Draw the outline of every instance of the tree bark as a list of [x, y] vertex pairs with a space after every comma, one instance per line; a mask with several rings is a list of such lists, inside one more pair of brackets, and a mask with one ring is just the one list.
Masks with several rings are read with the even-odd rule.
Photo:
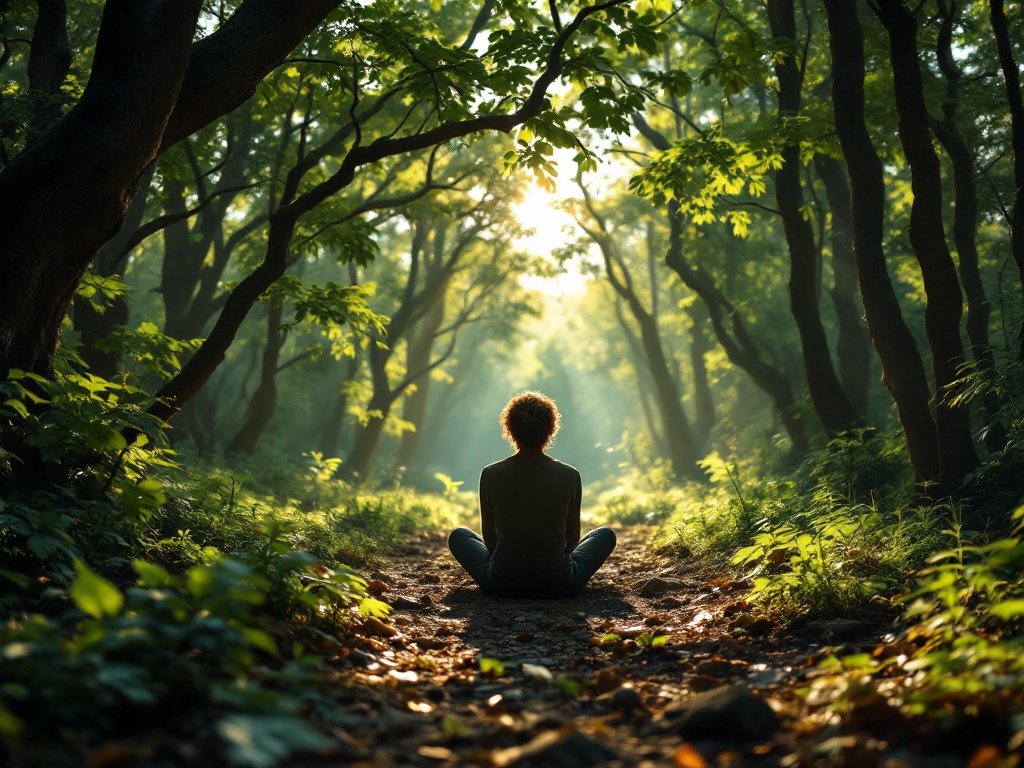
[[57, 94], [69, 72], [73, 62], [67, 30], [67, 9], [65, 0], [37, 0], [38, 12], [27, 68], [30, 88], [44, 95], [36, 101], [31, 130], [34, 134], [41, 133], [60, 116], [60, 106], [45, 97]]
[[833, 286], [830, 293], [836, 314], [838, 329], [836, 352], [843, 387], [856, 411], [867, 421], [872, 362], [871, 343], [863, 321], [857, 286], [857, 270], [854, 254], [849, 182], [842, 162], [820, 154], [815, 157], [815, 168], [824, 185], [831, 219], [831, 241], [833, 276]]
[[109, 0], [105, 6], [90, 81], [77, 105], [0, 172], [0, 348], [0, 368], [22, 368], [49, 375], [61, 324], [80, 277], [100, 246], [114, 234], [132, 196], [133, 190], [153, 158], [184, 77], [200, 5], [199, 0]]
[[882, 367], [882, 381], [892, 395], [906, 440], [915, 480], [919, 485], [938, 481], [940, 476], [939, 452], [935, 423], [929, 409], [930, 393], [923, 363], [912, 334], [906, 325], [888, 272], [883, 245], [885, 193], [882, 166], [867, 128], [864, 110], [864, 87], [865, 66], [863, 37], [855, 0], [825, 0], [829, 31], [833, 81], [832, 100], [837, 132], [850, 176], [853, 245], [868, 331]]
[[960, 333], [963, 299], [955, 266], [947, 246], [943, 224], [942, 183], [939, 161], [932, 144], [918, 54], [916, 17], [898, 0], [880, 0], [877, 6], [879, 18], [888, 31], [898, 120], [899, 137], [911, 170], [913, 197], [910, 222], [910, 241], [921, 269], [926, 294], [925, 325], [931, 351], [941, 480], [944, 492], [952, 492], [979, 463], [970, 428], [969, 410], [966, 405], [953, 406], [950, 401], [964, 356]]
[[707, 307], [715, 336], [731, 362], [746, 373], [757, 386], [769, 396], [790, 440], [793, 457], [797, 458], [806, 454], [809, 448], [803, 423], [800, 417], [789, 379], [784, 372], [773, 366], [761, 356], [738, 311], [716, 286], [710, 275], [689, 263], [682, 250], [682, 221], [678, 211], [670, 211], [670, 242], [665, 262], [678, 275], [685, 285], [696, 293]]
[[80, 277], [100, 247], [116, 232], [143, 172], [160, 151], [244, 102], [259, 81], [293, 49], [337, 4], [337, 0], [312, 0], [297, 4], [280, 0], [246, 0], [220, 29], [192, 47], [200, 0], [108, 0], [104, 9], [89, 85], [73, 109], [0, 171], [0, 369], [19, 368], [50, 374], [62, 321]]
[[[942, 106], [943, 119], [933, 123], [935, 133], [950, 159], [953, 170], [954, 198], [953, 239], [959, 262], [959, 271], [968, 305], [966, 328], [972, 356], [983, 374], [991, 376], [995, 373], [995, 361], [989, 338], [989, 322], [991, 306], [986, 294], [980, 270], [976, 236], [978, 221], [978, 206], [975, 176], [976, 171], [973, 154], [956, 122], [961, 74], [952, 53], [952, 32], [957, 12], [956, 0], [950, 0], [949, 5], [939, 2], [943, 18], [937, 41], [937, 55], [940, 68], [946, 80], [946, 97]], [[1007, 438], [1005, 429], [996, 417], [1002, 406], [999, 396], [990, 392], [982, 397], [981, 404], [986, 427], [984, 441], [988, 450], [999, 451], [1005, 447]]]
[[[820, 315], [819, 300], [820, 274], [814, 235], [811, 225], [802, 215], [803, 195], [801, 182], [799, 146], [788, 141], [782, 150], [782, 164], [775, 174], [776, 199], [781, 213], [790, 257], [790, 307], [800, 336], [803, 365], [810, 398], [816, 414], [829, 437], [834, 437], [865, 425], [855, 408], [851, 405], [832, 363], [828, 340]], [[778, 112], [780, 125], [787, 119], [800, 114], [802, 77], [794, 55], [790, 54], [777, 61], [775, 68], [778, 84]], [[775, 40], [797, 41], [797, 34], [793, 0], [769, 0], [767, 7], [772, 34]]]
[[261, 373], [258, 386], [248, 404], [242, 425], [228, 445], [227, 452], [241, 452], [247, 455], [252, 455], [275, 410], [277, 393], [276, 378], [280, 361], [280, 353], [286, 339], [280, 330], [283, 316], [283, 303], [275, 302], [270, 306], [267, 317], [266, 340], [261, 362]]
[[[1009, 34], [1009, 24], [1005, 12], [1003, 0], [989, 0], [990, 21], [996, 41], [998, 57], [1003, 75], [1010, 115], [1011, 143], [1013, 154], [1014, 186], [1015, 192], [1010, 214], [1011, 255], [1018, 270], [1022, 293], [1024, 293], [1024, 100], [1022, 96], [1019, 71]], [[1020, 354], [1024, 357], [1024, 324], [1019, 335]]]
[[318, 442], [318, 449], [324, 456], [331, 457], [336, 455], [340, 446], [345, 416], [348, 412], [349, 394], [348, 385], [354, 380], [359, 369], [359, 359], [358, 354], [348, 360], [340, 387], [336, 387], [326, 418], [322, 418], [319, 414], [315, 414], [316, 424], [322, 424], [322, 428]]
[[694, 379], [694, 405], [693, 438], [694, 447], [698, 453], [702, 453], [710, 437], [711, 432], [716, 422], [714, 399], [709, 380], [705, 357], [713, 347], [705, 331], [709, 320], [707, 309], [701, 304], [696, 304], [687, 311], [691, 320], [690, 337], [690, 356], [691, 368]]

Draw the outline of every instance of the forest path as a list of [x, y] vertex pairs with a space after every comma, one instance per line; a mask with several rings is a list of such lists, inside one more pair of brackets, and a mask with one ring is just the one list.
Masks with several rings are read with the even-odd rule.
[[[878, 765], [892, 753], [888, 742], [855, 735], [835, 717], [832, 706], [841, 689], [820, 684], [807, 699], [795, 692], [824, 674], [816, 665], [829, 649], [789, 635], [780, 640], [767, 620], [755, 618], [743, 597], [749, 585], [708, 573], [685, 561], [660, 556], [645, 545], [651, 530], [635, 527], [620, 530], [618, 548], [582, 596], [561, 600], [513, 600], [484, 596], [448, 554], [442, 533], [423, 533], [374, 574], [368, 588], [394, 607], [389, 624], [370, 619], [359, 627], [336, 678], [351, 694], [351, 723], [339, 733], [342, 764], [386, 768], [393, 765], [623, 766]], [[854, 620], [819, 622], [810, 632], [837, 643], [847, 635], [864, 635], [868, 627]], [[504, 666], [483, 671], [480, 659], [498, 659]], [[664, 646], [649, 643], [659, 632], [668, 636]], [[892, 765], [951, 765], [913, 760]], [[862, 645], [845, 650], [871, 650]]]

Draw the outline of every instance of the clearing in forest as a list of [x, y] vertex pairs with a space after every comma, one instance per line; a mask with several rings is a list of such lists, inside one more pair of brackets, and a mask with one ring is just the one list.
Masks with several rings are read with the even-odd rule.
[[757, 616], [744, 598], [749, 585], [679, 559], [663, 557], [645, 545], [651, 530], [634, 527], [621, 530], [619, 547], [582, 596], [560, 600], [514, 600], [484, 596], [446, 552], [443, 534], [431, 531], [407, 542], [388, 564], [374, 572], [368, 588], [394, 607], [388, 624], [369, 618], [333, 658], [338, 684], [348, 688], [352, 720], [342, 737], [341, 762], [363, 766], [422, 765], [573, 766], [614, 765], [698, 767], [708, 765], [963, 765], [964, 758], [948, 754], [928, 757], [916, 749], [942, 747], [941, 741], [928, 744], [881, 698], [844, 704], [847, 716], [837, 716], [835, 704], [846, 685], [818, 664], [833, 653], [877, 652], [882, 627], [856, 618], [813, 622], [795, 634]]

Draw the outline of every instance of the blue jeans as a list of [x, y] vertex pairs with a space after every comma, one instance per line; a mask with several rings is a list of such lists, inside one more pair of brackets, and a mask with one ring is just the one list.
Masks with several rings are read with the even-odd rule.
[[480, 535], [466, 527], [459, 527], [451, 532], [448, 538], [448, 547], [453, 556], [485, 593], [507, 597], [559, 598], [576, 594], [582, 591], [590, 579], [607, 559], [616, 546], [616, 534], [611, 528], [601, 527], [592, 531], [583, 538], [572, 553], [565, 555], [566, 571], [564, 580], [543, 587], [531, 588], [502, 582], [495, 577], [491, 555], [488, 551]]

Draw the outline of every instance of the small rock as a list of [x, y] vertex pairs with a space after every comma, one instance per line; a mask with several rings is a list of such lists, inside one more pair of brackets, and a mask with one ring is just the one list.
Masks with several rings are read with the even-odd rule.
[[828, 643], [850, 639], [863, 635], [866, 629], [866, 625], [860, 621], [849, 619], [834, 619], [830, 620], [820, 620], [811, 622], [799, 630], [796, 634], [805, 637], [813, 638]]
[[694, 674], [686, 682], [689, 689], [695, 692], [703, 692], [717, 688], [725, 684], [725, 681], [716, 677], [706, 676], [708, 675]]
[[392, 614], [390, 618], [391, 622], [399, 626], [407, 626], [411, 625], [413, 621], [412, 617], [407, 614], [396, 613], [398, 614]]
[[527, 631], [518, 633], [515, 637], [515, 640], [522, 643], [531, 642], [534, 638], [534, 633]]
[[414, 611], [421, 610], [426, 607], [420, 599], [402, 595], [394, 597], [391, 604], [393, 608], [401, 610], [407, 610]]
[[366, 583], [365, 591], [372, 596], [379, 599], [388, 588], [387, 583], [380, 579], [372, 579]]
[[364, 620], [358, 632], [366, 637], [392, 637], [397, 634], [397, 630], [374, 617], [371, 617]]
[[612, 709], [624, 712], [629, 712], [643, 707], [643, 701], [641, 696], [636, 689], [628, 685], [624, 685], [609, 695], [608, 703]]
[[428, 573], [421, 576], [419, 580], [421, 584], [441, 584], [441, 579], [439, 575], [434, 573]]
[[645, 618], [644, 623], [647, 627], [654, 627], [663, 625], [668, 621], [668, 617], [664, 614], [655, 614]]
[[564, 734], [559, 731], [545, 731], [525, 745], [494, 751], [491, 756], [493, 764], [499, 766], [518, 766], [522, 768], [529, 766], [541, 766], [553, 768], [590, 768], [617, 759], [618, 755], [611, 749], [579, 733]]
[[376, 656], [368, 652], [353, 648], [348, 652], [348, 659], [356, 666], [366, 667], [376, 663], [378, 660]]
[[663, 579], [656, 577], [649, 580], [642, 585], [639, 590], [639, 596], [648, 598], [657, 596], [669, 592], [681, 590], [683, 586], [681, 582]]
[[674, 716], [676, 729], [687, 738], [712, 738], [717, 737], [747, 739], [751, 740], [768, 738], [780, 725], [779, 718], [764, 700], [751, 692], [743, 685], [739, 684], [698, 694], [682, 701], [678, 706], [672, 705], [666, 713]]
[[434, 601], [432, 597], [428, 594], [424, 594], [417, 598], [422, 606], [425, 608], [429, 608], [434, 605]]
[[560, 622], [554, 627], [558, 630], [564, 632], [573, 630], [573, 625], [567, 622]]
[[666, 597], [657, 602], [658, 607], [670, 610], [681, 607], [684, 603], [680, 600], [674, 597]]
[[737, 668], [744, 665], [738, 665], [724, 659], [708, 659], [697, 664], [695, 670], [697, 674], [718, 678], [729, 677], [741, 671]]

